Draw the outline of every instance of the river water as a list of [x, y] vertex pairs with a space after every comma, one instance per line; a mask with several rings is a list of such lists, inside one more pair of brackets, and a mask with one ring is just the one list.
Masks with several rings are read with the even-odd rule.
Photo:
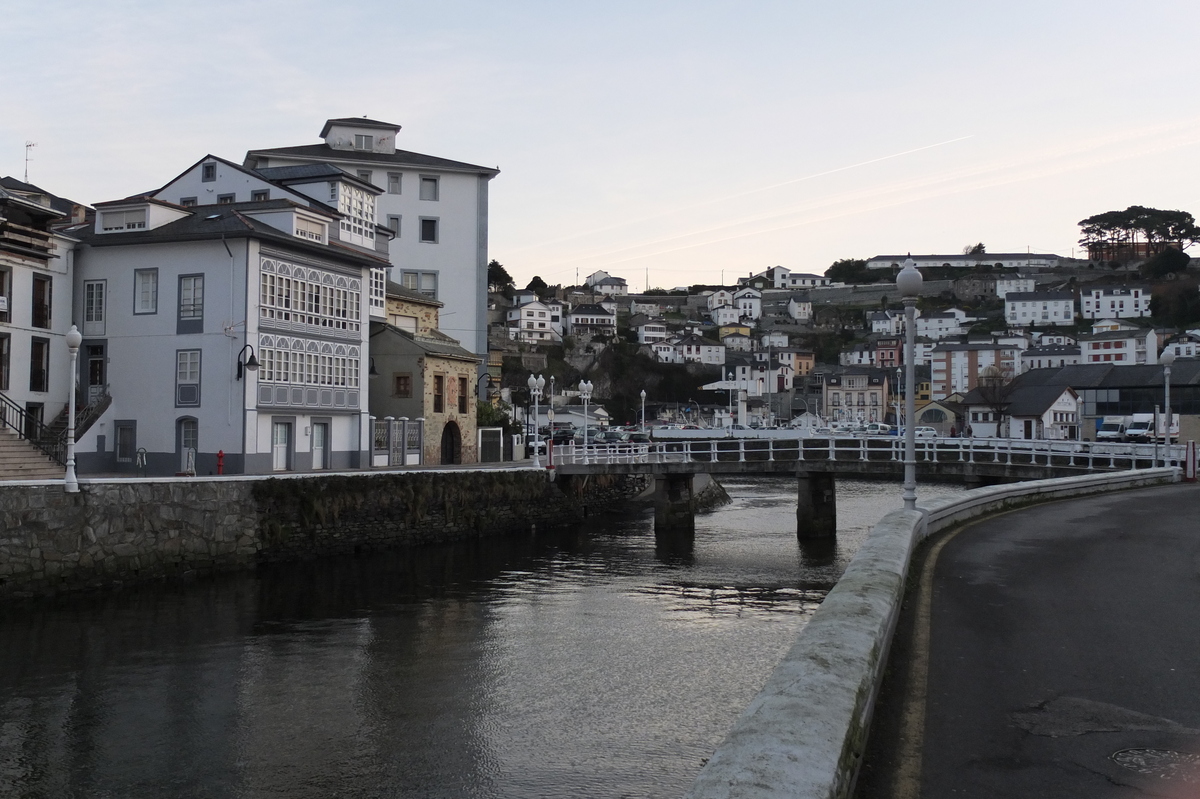
[[[678, 797], [760, 687], [878, 518], [901, 505], [899, 484], [838, 479], [839, 534], [835, 545], [799, 545], [795, 536], [795, 480], [756, 478], [725, 481], [733, 503], [697, 519], [694, 547], [685, 552], [656, 550], [652, 515], [647, 511], [591, 518], [574, 530], [274, 567], [185, 584], [142, 586], [117, 592], [14, 605], [0, 611], [0, 795], [40, 797]], [[922, 485], [923, 498], [962, 491], [959, 485]]]

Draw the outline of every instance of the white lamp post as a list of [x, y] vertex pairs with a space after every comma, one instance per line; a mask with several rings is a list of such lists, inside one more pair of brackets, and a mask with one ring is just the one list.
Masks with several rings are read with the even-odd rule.
[[905, 261], [902, 269], [895, 280], [905, 308], [906, 329], [905, 342], [905, 456], [903, 498], [905, 508], [911, 510], [916, 509], [916, 477], [914, 409], [915, 399], [915, 307], [923, 279], [910, 256]]
[[640, 391], [641, 407], [641, 432], [645, 433], [646, 429], [645, 416], [645, 408], [646, 392], [644, 389]]
[[534, 444], [533, 453], [533, 467], [540, 468], [539, 445], [539, 424], [540, 416], [538, 404], [545, 384], [545, 377], [530, 375], [526, 383], [533, 401], [533, 440]]
[[1169, 461], [1170, 456], [1171, 432], [1171, 424], [1172, 420], [1170, 396], [1170, 382], [1171, 368], [1176, 356], [1172, 350], [1166, 349], [1159, 358], [1164, 367], [1164, 384], [1166, 420], [1165, 429], [1165, 440], [1167, 447], [1167, 458]]
[[584, 428], [583, 443], [583, 463], [588, 464], [588, 404], [592, 395], [593, 385], [590, 381], [584, 381], [579, 382], [579, 389], [584, 408], [583, 417]]
[[[731, 384], [729, 391], [729, 399], [728, 403], [729, 407], [729, 424], [732, 428], [733, 422], [733, 394], [734, 390]], [[734, 372], [728, 372], [727, 377], [728, 381], [732, 384], [735, 378]]]
[[67, 333], [65, 338], [70, 354], [70, 370], [68, 411], [67, 450], [66, 470], [64, 481], [64, 490], [68, 493], [75, 493], [80, 492], [75, 470], [75, 435], [77, 364], [78, 351], [82, 341], [82, 336], [75, 325], [72, 325]]

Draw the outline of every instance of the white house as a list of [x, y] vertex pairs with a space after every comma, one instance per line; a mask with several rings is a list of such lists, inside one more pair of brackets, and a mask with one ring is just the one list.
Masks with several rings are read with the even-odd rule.
[[[477, 355], [487, 353], [487, 324], [488, 202], [489, 182], [500, 173], [498, 169], [397, 149], [400, 125], [364, 118], [327, 119], [320, 133], [321, 143], [251, 150], [244, 160], [245, 167], [277, 179], [303, 179], [303, 169], [330, 163], [380, 191], [375, 198], [375, 219], [370, 221], [390, 229], [394, 238], [389, 245], [391, 279], [408, 289], [419, 291], [443, 303], [443, 332], [460, 341], [465, 349]], [[339, 190], [324, 200], [343, 215], [338, 222], [348, 234], [367, 227], [360, 223], [366, 193]], [[255, 199], [237, 194], [238, 202]]]
[[737, 308], [740, 315], [743, 319], [757, 320], [761, 317], [762, 307], [762, 292], [752, 287], [745, 287], [734, 293], [734, 304]]
[[1049, 368], [1054, 368], [1081, 363], [1080, 347], [1076, 345], [1048, 345], [1029, 348], [1020, 353], [1020, 369], [1022, 373], [1032, 369]]
[[1071, 387], [1039, 385], [1035, 386], [1016, 386], [1001, 396], [989, 396], [978, 389], [972, 391], [963, 398], [973, 436], [982, 437], [995, 436], [1020, 439], [1061, 440], [1078, 440], [1081, 402], [1078, 395]]
[[[85, 317], [89, 282], [104, 286], [100, 323], [84, 335], [83, 350], [102, 352], [113, 404], [80, 440], [77, 459], [80, 472], [137, 472], [172, 475], [188, 468], [192, 451], [197, 474], [215, 473], [220, 451], [225, 473], [263, 473], [368, 467], [372, 436], [364, 382], [368, 371], [369, 293], [372, 270], [388, 265], [387, 253], [346, 240], [337, 229], [347, 216], [330, 207], [281, 198], [230, 201], [204, 195], [208, 203], [185, 207], [148, 196], [99, 204], [94, 226], [78, 229], [77, 281], [85, 288], [76, 298], [76, 317]], [[171, 184], [218, 182], [208, 159], [203, 159]]]
[[598, 304], [581, 304], [572, 309], [568, 316], [571, 335], [579, 337], [602, 336], [611, 336], [616, 334], [616, 316], [605, 308]]
[[1081, 293], [1081, 314], [1084, 319], [1116, 319], [1145, 317], [1150, 315], [1150, 307], [1151, 293], [1149, 287], [1122, 287], [1118, 288], [1093, 289]]
[[831, 285], [831, 280], [826, 276], [809, 273], [794, 273], [787, 274], [786, 285], [779, 288], [805, 288], [825, 287]]
[[694, 334], [690, 334], [675, 342], [674, 347], [683, 362], [724, 365], [725, 361], [725, 345]]
[[1005, 298], [1005, 322], [1012, 326], [1067, 326], [1074, 324], [1075, 312], [1075, 298], [1071, 292], [1011, 292]]
[[992, 342], [971, 342], [967, 343], [942, 343], [934, 346], [930, 354], [932, 399], [939, 400], [955, 393], [966, 393], [977, 386], [981, 372], [989, 367], [994, 366], [1006, 375], [1015, 375], [1019, 367], [1020, 347]]
[[1012, 268], [1025, 269], [1058, 267], [1060, 260], [1059, 256], [1051, 254], [1013, 253], [989, 253], [977, 255], [967, 255], [959, 253], [948, 255], [880, 255], [867, 260], [868, 269], [901, 269], [906, 259], [911, 258], [918, 268], [931, 267], [950, 267], [968, 269], [976, 269], [987, 264], [999, 269]]
[[1177, 335], [1169, 339], [1165, 344], [1163, 352], [1171, 351], [1177, 358], [1196, 358], [1200, 350], [1200, 334], [1189, 332]]
[[721, 343], [725, 345], [727, 351], [748, 352], [752, 350], [753, 339], [747, 335], [739, 333], [730, 333], [721, 338]]
[[552, 343], [562, 343], [564, 327], [563, 314], [561, 303], [545, 303], [538, 301], [533, 301], [507, 310], [506, 315], [510, 340], [533, 344]]
[[807, 294], [801, 295], [794, 295], [789, 298], [787, 308], [787, 312], [788, 316], [797, 321], [802, 323], [809, 322], [813, 316], [813, 308], [811, 300]]
[[1027, 293], [1034, 292], [1036, 288], [1035, 280], [1031, 277], [1018, 275], [997, 275], [995, 282], [997, 298], [1003, 299], [1010, 293]]
[[787, 347], [790, 343], [787, 334], [783, 332], [773, 331], [761, 335], [760, 340], [760, 344], [763, 349]]
[[935, 340], [964, 335], [966, 331], [963, 326], [965, 319], [965, 313], [958, 309], [950, 309], [946, 311], [920, 315], [915, 319], [917, 335]]
[[740, 311], [736, 306], [730, 305], [721, 305], [713, 308], [710, 313], [713, 324], [719, 327], [723, 326], [736, 324], [741, 321], [742, 315]]
[[728, 305], [733, 305], [734, 292], [726, 289], [721, 289], [706, 293], [705, 300], [707, 307], [710, 311], [718, 307]]
[[[38, 425], [47, 424], [65, 410], [72, 384], [68, 349], [63, 338], [75, 320], [82, 330], [104, 320], [104, 284], [88, 283], [87, 316], [76, 317], [71, 313], [75, 273], [75, 237], [55, 233], [52, 226], [81, 217], [82, 207], [52, 195], [30, 184], [7, 177], [0, 179], [0, 393], [9, 409], [0, 409], [9, 425], [20, 426], [26, 438], [38, 438]], [[86, 375], [92, 359], [86, 346], [79, 353], [81, 373]], [[104, 382], [98, 381], [95, 390], [104, 391]]]
[[1156, 364], [1158, 354], [1157, 335], [1153, 329], [1142, 328], [1133, 330], [1119, 330], [1095, 333], [1079, 337], [1079, 343], [1082, 363], [1113, 363], [1121, 365], [1148, 365]]
[[[887, 309], [887, 310], [868, 312], [867, 320], [871, 328], [871, 332], [886, 335], [898, 335], [904, 332], [905, 326], [905, 317], [903, 311]], [[920, 309], [914, 309], [918, 319], [920, 315]]]
[[660, 319], [651, 319], [635, 327], [638, 337], [639, 344], [651, 344], [666, 341], [668, 334], [666, 323]]
[[599, 279], [594, 282], [589, 284], [596, 292], [607, 297], [618, 296], [624, 296], [628, 294], [628, 288], [627, 281], [623, 278], [611, 276]]

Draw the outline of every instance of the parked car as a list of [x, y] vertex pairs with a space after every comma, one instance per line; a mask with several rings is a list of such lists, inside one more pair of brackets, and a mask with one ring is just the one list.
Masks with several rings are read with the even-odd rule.
[[630, 434], [622, 431], [609, 429], [598, 431], [591, 439], [592, 443], [601, 444], [619, 444], [627, 441]]
[[566, 445], [571, 443], [577, 437], [577, 432], [572, 428], [560, 429], [554, 432], [552, 440], [554, 445]]
[[[935, 439], [939, 437], [938, 432], [935, 428], [927, 426], [918, 426], [914, 431], [914, 437], [917, 439]], [[902, 438], [906, 435], [905, 427], [901, 426], [893, 429], [891, 435], [895, 435]]]
[[633, 432], [628, 435], [627, 442], [633, 444], [648, 444], [652, 441], [651, 437], [648, 433], [640, 432]]

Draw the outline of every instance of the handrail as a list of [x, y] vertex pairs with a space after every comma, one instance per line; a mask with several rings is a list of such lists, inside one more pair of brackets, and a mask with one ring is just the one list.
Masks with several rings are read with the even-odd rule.
[[[24, 439], [58, 463], [65, 464], [65, 438], [61, 440], [48, 434], [49, 427], [43, 422], [30, 414], [22, 407], [7, 396], [0, 394], [0, 419], [2, 426], [12, 428], [20, 438]], [[31, 427], [35, 437], [29, 437]]]

